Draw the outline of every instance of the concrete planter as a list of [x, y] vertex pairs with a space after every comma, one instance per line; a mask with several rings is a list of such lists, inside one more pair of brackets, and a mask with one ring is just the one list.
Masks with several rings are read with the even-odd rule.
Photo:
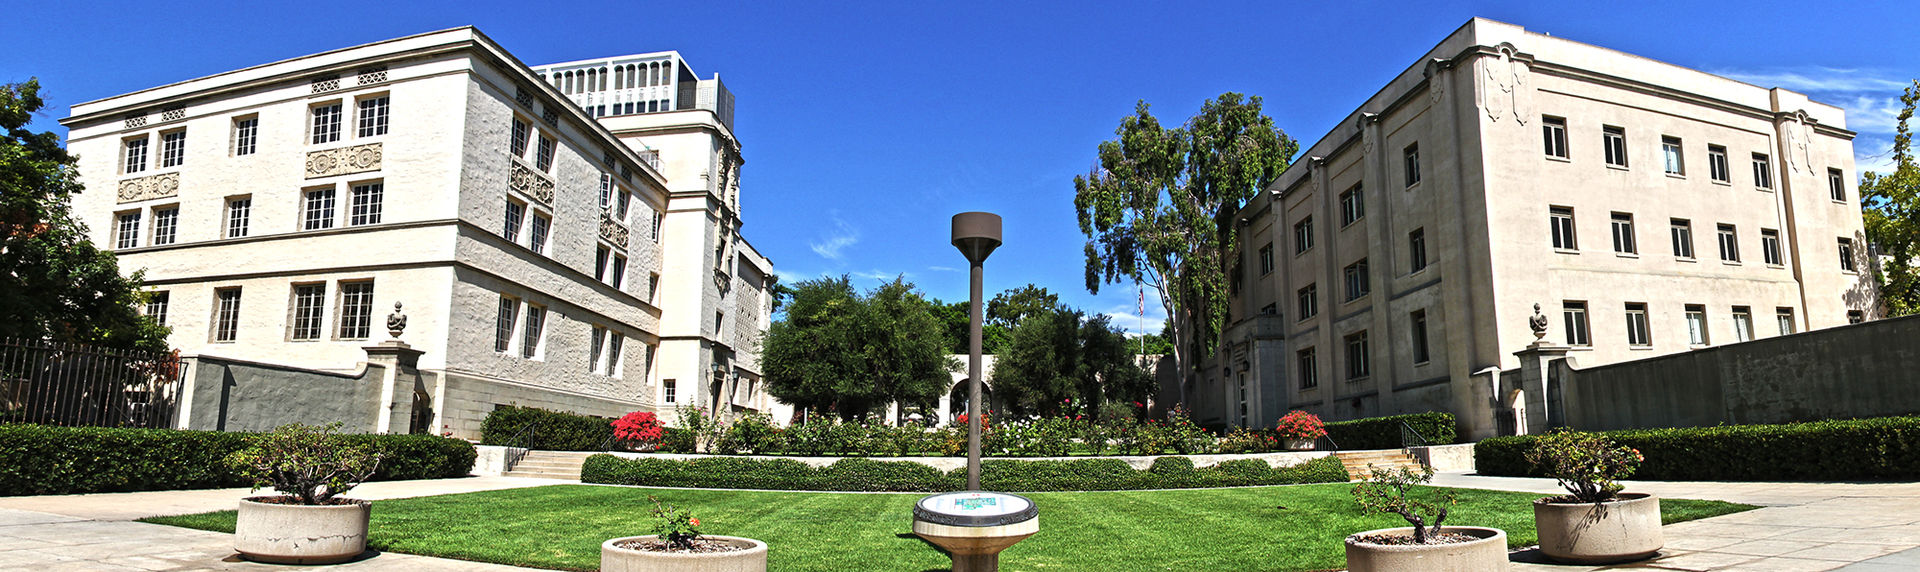
[[1287, 438], [1284, 443], [1287, 450], [1292, 451], [1306, 451], [1315, 450], [1316, 439], [1299, 438]]
[[1460, 543], [1415, 545], [1380, 545], [1356, 542], [1353, 538], [1368, 535], [1412, 536], [1412, 529], [1407, 527], [1373, 530], [1350, 536], [1346, 542], [1346, 561], [1350, 572], [1420, 571], [1425, 572], [1479, 572], [1508, 570], [1506, 535], [1503, 530], [1493, 528], [1448, 526], [1442, 528], [1443, 532], [1459, 533], [1481, 538], [1475, 541]]
[[242, 499], [239, 504], [235, 532], [235, 549], [245, 558], [256, 561], [286, 564], [324, 564], [344, 562], [365, 553], [371, 502], [353, 500], [350, 504], [317, 506], [271, 504]]
[[1599, 503], [1554, 503], [1542, 498], [1533, 502], [1541, 553], [1554, 560], [1569, 563], [1590, 564], [1616, 563], [1648, 559], [1656, 554], [1664, 545], [1659, 499], [1653, 495], [1638, 493], [1621, 493], [1616, 500]]
[[678, 553], [635, 550], [616, 547], [616, 543], [638, 540], [653, 540], [655, 536], [642, 536], [615, 538], [602, 543], [601, 572], [766, 572], [768, 547], [764, 542], [746, 538], [703, 534], [702, 539], [728, 542], [746, 549], [729, 552], [699, 553]]

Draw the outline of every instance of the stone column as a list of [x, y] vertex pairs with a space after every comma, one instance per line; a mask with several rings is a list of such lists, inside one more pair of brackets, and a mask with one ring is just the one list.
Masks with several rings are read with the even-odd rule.
[[381, 385], [380, 401], [375, 410], [374, 429], [376, 433], [390, 433], [398, 418], [400, 427], [405, 428], [410, 415], [414, 389], [419, 377], [417, 366], [419, 357], [424, 353], [399, 340], [390, 340], [380, 344], [362, 348], [367, 354], [367, 364], [369, 368], [379, 367], [382, 371], [378, 378]]
[[1564, 358], [1570, 348], [1539, 340], [1514, 354], [1521, 361], [1521, 388], [1525, 396], [1525, 426], [1516, 425], [1516, 434], [1534, 434], [1544, 432], [1552, 426], [1551, 422], [1562, 419], [1560, 412], [1549, 409], [1557, 404], [1552, 404], [1548, 390], [1548, 379], [1551, 363]]

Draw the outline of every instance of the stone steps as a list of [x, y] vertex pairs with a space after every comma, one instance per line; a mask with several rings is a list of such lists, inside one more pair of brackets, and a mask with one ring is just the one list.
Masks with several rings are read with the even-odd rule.
[[1351, 480], [1365, 479], [1373, 468], [1392, 470], [1403, 467], [1417, 471], [1422, 470], [1422, 464], [1401, 449], [1339, 452], [1334, 455], [1339, 458]]
[[586, 458], [596, 453], [590, 452], [547, 451], [529, 451], [524, 458], [513, 464], [510, 470], [502, 473], [503, 476], [571, 480], [580, 480], [582, 466]]

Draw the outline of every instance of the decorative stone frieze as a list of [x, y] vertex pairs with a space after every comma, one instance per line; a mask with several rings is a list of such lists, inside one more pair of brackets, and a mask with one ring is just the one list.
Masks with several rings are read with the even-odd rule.
[[117, 195], [118, 203], [127, 203], [162, 198], [173, 197], [178, 194], [179, 180], [179, 173], [165, 173], [160, 174], [124, 180], [120, 181]]
[[308, 152], [306, 166], [306, 178], [311, 178], [367, 172], [382, 169], [382, 143], [371, 143], [361, 145]]
[[324, 93], [338, 90], [341, 86], [338, 76], [323, 76], [314, 78], [313, 77], [311, 89], [314, 94]]
[[124, 127], [130, 129], [144, 126], [147, 124], [148, 118], [145, 113], [128, 114], [124, 119]]
[[555, 185], [553, 181], [542, 174], [538, 173], [514, 160], [510, 176], [509, 188], [528, 195], [545, 204], [551, 206], [553, 202]]
[[533, 97], [531, 93], [527, 91], [525, 87], [516, 85], [515, 90], [515, 100], [517, 104], [523, 107], [531, 109], [533, 104]]
[[600, 238], [622, 248], [626, 247], [630, 238], [630, 232], [628, 228], [603, 213], [600, 218], [599, 233]]
[[380, 67], [359, 70], [357, 77], [357, 81], [358, 85], [368, 85], [387, 81], [388, 77], [388, 71], [386, 67]]
[[169, 122], [183, 119], [185, 115], [185, 106], [171, 106], [163, 109], [161, 115], [161, 122]]

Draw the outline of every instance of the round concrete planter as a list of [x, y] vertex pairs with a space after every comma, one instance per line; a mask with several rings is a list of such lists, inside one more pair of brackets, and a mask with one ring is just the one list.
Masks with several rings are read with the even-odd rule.
[[602, 543], [601, 571], [606, 572], [766, 572], [768, 547], [764, 542], [747, 538], [702, 534], [701, 539], [727, 542], [746, 549], [727, 552], [699, 553], [681, 553], [635, 550], [616, 547], [617, 543], [638, 540], [654, 540], [655, 536], [642, 536], [615, 538]]
[[1569, 563], [1590, 564], [1620, 563], [1653, 557], [1664, 545], [1659, 499], [1649, 494], [1621, 493], [1617, 499], [1600, 503], [1554, 503], [1542, 498], [1533, 502], [1541, 553], [1554, 560]]
[[1286, 449], [1290, 451], [1307, 451], [1315, 449], [1316, 443], [1316, 439], [1298, 438], [1288, 438], [1284, 440]]
[[371, 502], [354, 500], [348, 504], [317, 506], [273, 504], [242, 499], [239, 504], [235, 532], [235, 548], [245, 558], [256, 561], [287, 564], [324, 564], [344, 562], [365, 553]]
[[1353, 538], [1368, 535], [1412, 536], [1412, 528], [1407, 527], [1373, 530], [1350, 536], [1345, 543], [1347, 568], [1352, 572], [1422, 571], [1427, 572], [1478, 572], [1507, 570], [1508, 562], [1505, 531], [1493, 528], [1448, 526], [1441, 528], [1443, 532], [1458, 533], [1481, 538], [1475, 541], [1460, 543], [1413, 545], [1380, 545], [1357, 542]]

